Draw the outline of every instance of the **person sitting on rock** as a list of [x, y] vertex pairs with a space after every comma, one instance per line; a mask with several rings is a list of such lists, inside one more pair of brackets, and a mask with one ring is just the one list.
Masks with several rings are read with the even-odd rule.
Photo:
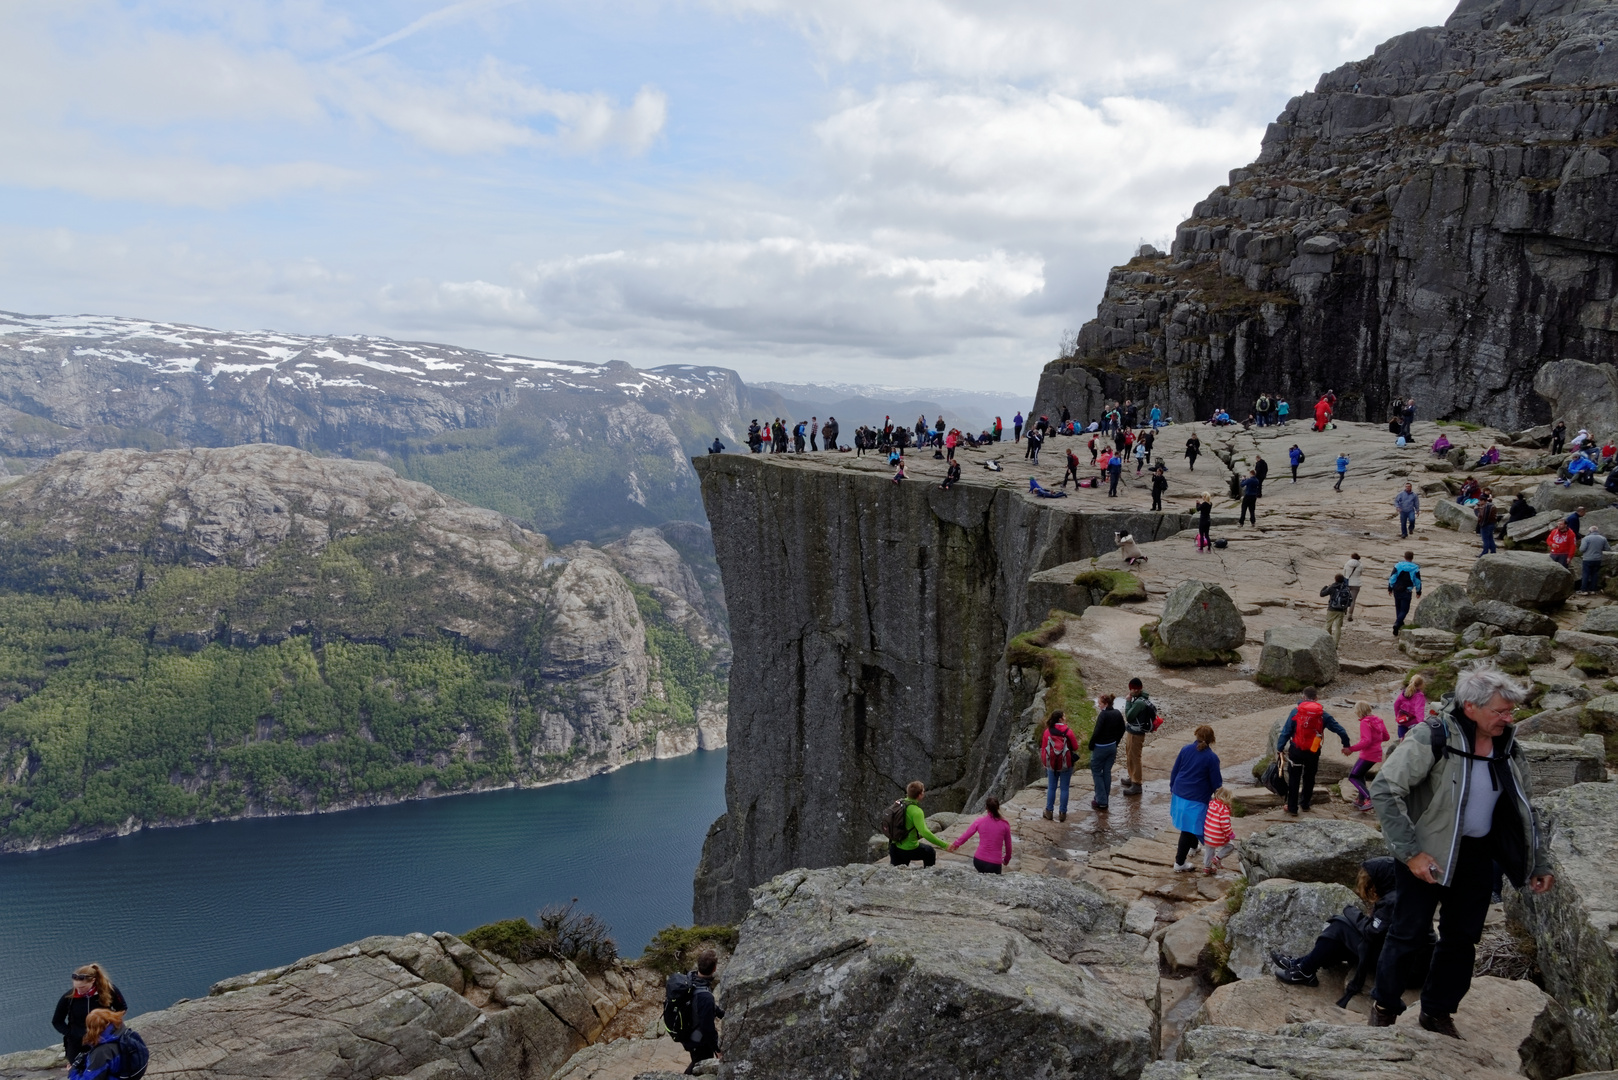
[[1497, 445], [1492, 445], [1489, 449], [1482, 454], [1474, 467], [1481, 468], [1492, 466], [1499, 463], [1500, 457], [1500, 452]]
[[1526, 519], [1535, 516], [1537, 511], [1528, 501], [1523, 493], [1519, 492], [1515, 497], [1508, 510], [1508, 523]]
[[945, 477], [940, 486], [944, 490], [949, 490], [952, 486], [959, 481], [961, 473], [961, 464], [953, 461], [948, 464]]
[[[1318, 972], [1321, 967], [1338, 964], [1351, 964], [1354, 972], [1336, 1005], [1345, 1009], [1376, 970], [1395, 906], [1397, 888], [1396, 861], [1390, 856], [1380, 856], [1361, 863], [1355, 890], [1364, 905], [1347, 905], [1341, 914], [1331, 917], [1309, 953], [1297, 958], [1278, 950], [1270, 952], [1275, 976], [1281, 983], [1313, 987], [1319, 985]], [[1413, 949], [1407, 961], [1405, 986], [1421, 986], [1437, 936], [1429, 934], [1427, 946]]]
[[1451, 449], [1453, 445], [1446, 435], [1440, 434], [1432, 445], [1431, 449], [1433, 454], [1441, 456], [1445, 454]]
[[1570, 558], [1577, 550], [1578, 539], [1565, 521], [1558, 523], [1548, 536], [1546, 541], [1549, 558], [1565, 567], [1569, 565]]
[[1475, 478], [1469, 475], [1463, 480], [1456, 498], [1457, 504], [1464, 504], [1471, 500], [1476, 499], [1481, 491], [1481, 486]]
[[[920, 781], [912, 781], [907, 785], [904, 812], [904, 831], [901, 839], [888, 841], [890, 864], [895, 866], [906, 865], [918, 860], [926, 867], [935, 866], [936, 855], [932, 848], [947, 848], [947, 843], [932, 833], [926, 823], [926, 815], [920, 804], [925, 795], [925, 785]], [[924, 846], [923, 839], [933, 847]]]

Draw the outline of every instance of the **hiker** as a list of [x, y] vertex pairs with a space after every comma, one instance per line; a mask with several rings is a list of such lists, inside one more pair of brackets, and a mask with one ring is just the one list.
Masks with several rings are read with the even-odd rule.
[[1395, 564], [1388, 580], [1388, 592], [1394, 598], [1396, 615], [1393, 632], [1396, 638], [1409, 614], [1412, 592], [1416, 598], [1420, 598], [1422, 591], [1419, 565], [1413, 561], [1414, 555], [1413, 551], [1405, 551], [1403, 560]]
[[1070, 446], [1065, 452], [1066, 458], [1066, 469], [1060, 486], [1065, 488], [1070, 478], [1076, 488], [1080, 486], [1078, 471], [1081, 461]]
[[1107, 463], [1107, 469], [1109, 480], [1109, 497], [1116, 497], [1118, 485], [1122, 474], [1122, 460], [1121, 456], [1114, 454]]
[[1576, 540], [1581, 538], [1581, 531], [1582, 517], [1586, 511], [1585, 507], [1581, 506], [1576, 508], [1565, 517], [1564, 522], [1572, 532]]
[[1565, 567], [1569, 566], [1570, 557], [1578, 550], [1578, 542], [1574, 534], [1565, 521], [1556, 525], [1546, 539], [1547, 550], [1552, 561], [1556, 562]]
[[1345, 574], [1337, 573], [1333, 583], [1321, 589], [1320, 595], [1328, 598], [1328, 615], [1327, 630], [1336, 645], [1340, 645], [1343, 622], [1353, 602], [1353, 594]]
[[839, 450], [837, 439], [840, 429], [835, 417], [829, 416], [827, 420], [822, 427], [822, 433], [825, 451], [835, 452]]
[[809, 447], [811, 452], [818, 452], [817, 438], [821, 430], [821, 426], [818, 420], [818, 417], [812, 416], [809, 431]]
[[707, 451], [709, 455], [721, 454], [726, 447], [717, 436], [716, 436]]
[[1234, 835], [1232, 819], [1232, 806], [1233, 796], [1227, 787], [1220, 786], [1209, 799], [1204, 821], [1203, 841], [1204, 853], [1204, 875], [1212, 876], [1222, 866], [1222, 858], [1234, 852]]
[[1262, 427], [1266, 426], [1271, 406], [1271, 402], [1267, 394], [1261, 392], [1255, 403], [1254, 415], [1257, 426]]
[[1333, 490], [1340, 492], [1342, 483], [1345, 478], [1350, 459], [1346, 452], [1341, 452], [1336, 459], [1336, 466], [1337, 480]]
[[997, 415], [994, 419], [992, 430], [993, 442], [998, 443], [1002, 441], [1003, 429], [1003, 425], [1001, 417]]
[[1402, 538], [1407, 538], [1416, 531], [1416, 521], [1420, 506], [1420, 495], [1414, 492], [1412, 483], [1406, 481], [1403, 491], [1395, 495], [1393, 502], [1398, 512]]
[[1212, 550], [1213, 546], [1210, 536], [1212, 504], [1211, 492], [1203, 492], [1195, 507], [1198, 514], [1198, 525], [1197, 548], [1199, 552], [1206, 550]]
[[1053, 819], [1053, 809], [1057, 809], [1058, 786], [1060, 790], [1059, 820], [1065, 822], [1073, 767], [1079, 751], [1077, 738], [1065, 722], [1065, 712], [1056, 709], [1048, 718], [1041, 740], [1040, 759], [1047, 776], [1047, 793], [1044, 819]]
[[1332, 408], [1326, 397], [1322, 397], [1314, 408], [1315, 422], [1313, 430], [1318, 431], [1326, 431], [1332, 414]]
[[1296, 484], [1298, 477], [1298, 469], [1305, 459], [1305, 454], [1297, 444], [1293, 444], [1289, 449], [1288, 453], [1292, 477], [1292, 482]]
[[1282, 727], [1275, 749], [1277, 754], [1286, 752], [1289, 764], [1286, 812], [1293, 817], [1310, 810], [1314, 792], [1314, 785], [1324, 734], [1328, 730], [1337, 735], [1345, 748], [1351, 744], [1345, 729], [1318, 703], [1318, 691], [1311, 685], [1302, 691], [1303, 700], [1292, 710]]
[[1100, 706], [1088, 744], [1090, 752], [1090, 768], [1094, 792], [1090, 807], [1101, 814], [1109, 811], [1111, 779], [1119, 743], [1125, 734], [1125, 722], [1122, 713], [1114, 707], [1115, 695], [1103, 693], [1099, 700]]
[[1150, 411], [1150, 425], [1154, 431], [1158, 429], [1162, 426], [1163, 418], [1161, 407], [1153, 405]]
[[1500, 452], [1497, 445], [1491, 445], [1491, 447], [1481, 455], [1474, 468], [1480, 469], [1498, 464], [1500, 460]]
[[85, 1020], [84, 1050], [72, 1063], [68, 1076], [70, 1080], [112, 1080], [123, 1077], [137, 1077], [144, 1074], [144, 1064], [138, 1061], [126, 1061], [124, 1011], [98, 1007], [87, 1014]]
[[713, 991], [717, 983], [717, 954], [711, 947], [699, 951], [696, 959], [697, 967], [690, 981], [691, 1028], [679, 1038], [680, 1045], [691, 1055], [691, 1061], [684, 1073], [693, 1076], [699, 1062], [721, 1057], [716, 1019], [724, 1019], [725, 1011], [717, 1005]]
[[1186, 441], [1184, 455], [1188, 461], [1188, 471], [1194, 471], [1195, 461], [1201, 452], [1201, 445], [1200, 440], [1194, 432]]
[[1422, 723], [1426, 715], [1427, 707], [1424, 676], [1417, 674], [1411, 676], [1394, 701], [1394, 710], [1398, 739], [1403, 740], [1410, 729]]
[[1023, 415], [1019, 411], [1015, 414], [1013, 422], [1014, 442], [1021, 440], [1021, 434], [1024, 423]]
[[104, 969], [97, 962], [79, 966], [72, 974], [70, 989], [59, 998], [51, 1023], [53, 1027], [63, 1038], [64, 1053], [69, 1064], [75, 1061], [84, 1048], [87, 1015], [95, 1009], [109, 1009], [121, 1013], [127, 1010], [127, 1003]]
[[1538, 512], [1527, 500], [1525, 494], [1519, 492], [1515, 497], [1508, 511], [1508, 524], [1514, 522], [1535, 516]]
[[1345, 562], [1342, 571], [1349, 587], [1350, 595], [1350, 602], [1347, 614], [1347, 621], [1353, 621], [1361, 586], [1363, 563], [1359, 554], [1354, 551]]
[[1153, 475], [1151, 483], [1152, 503], [1151, 510], [1156, 511], [1163, 511], [1162, 496], [1169, 486], [1166, 477], [1166, 466], [1160, 461], [1152, 470]]
[[1261, 482], [1250, 469], [1248, 475], [1241, 483], [1241, 496], [1239, 520], [1239, 525], [1247, 521], [1250, 514], [1252, 526], [1256, 527], [1256, 504], [1261, 486]]
[[1482, 494], [1474, 510], [1477, 521], [1477, 529], [1482, 541], [1480, 556], [1496, 552], [1496, 529], [1498, 521], [1498, 511], [1492, 499], [1492, 495], [1485, 490]]
[[1137, 467], [1136, 472], [1137, 476], [1142, 472], [1149, 454], [1149, 446], [1144, 438], [1138, 438], [1134, 445], [1134, 455]]
[[1580, 543], [1581, 566], [1582, 574], [1579, 592], [1592, 595], [1600, 590], [1600, 573], [1603, 555], [1611, 546], [1599, 530], [1593, 525]]
[[1127, 781], [1120, 786], [1121, 793], [1127, 796], [1139, 796], [1142, 792], [1142, 749], [1146, 735], [1156, 728], [1157, 709], [1144, 690], [1142, 681], [1138, 678], [1131, 678], [1124, 708], [1125, 724], [1125, 746]]
[[1276, 407], [1276, 411], [1279, 425], [1284, 425], [1289, 422], [1290, 414], [1290, 405], [1284, 400], [1280, 400]]
[[1039, 432], [1031, 430], [1026, 434], [1027, 451], [1024, 456], [1031, 460], [1032, 465], [1037, 467], [1039, 463], [1039, 454], [1044, 438]]
[[1459, 1039], [1451, 1017], [1470, 987], [1476, 952], [1491, 900], [1496, 861], [1514, 886], [1542, 894], [1554, 887], [1544, 833], [1532, 808], [1527, 759], [1514, 738], [1512, 711], [1527, 698], [1528, 689], [1491, 665], [1463, 670], [1437, 716], [1416, 728], [1388, 757], [1370, 790], [1383, 833], [1396, 860], [1397, 898], [1386, 943], [1377, 967], [1370, 1026], [1391, 1026], [1403, 1010], [1403, 962], [1424, 944], [1439, 908], [1438, 938], [1422, 989], [1419, 1022], [1424, 1029]]
[[1194, 741], [1183, 747], [1177, 756], [1170, 775], [1171, 806], [1170, 813], [1172, 825], [1180, 831], [1174, 867], [1176, 872], [1192, 872], [1194, 868], [1188, 858], [1190, 852], [1203, 841], [1209, 800], [1223, 785], [1220, 761], [1212, 749], [1215, 742], [1215, 732], [1209, 725], [1200, 725], [1194, 731]]
[[992, 796], [985, 798], [985, 813], [975, 818], [964, 832], [949, 845], [949, 851], [955, 851], [969, 838], [976, 835], [978, 841], [972, 859], [974, 867], [979, 873], [1002, 874], [1004, 866], [1008, 864], [1012, 856], [1012, 837], [1010, 825], [1000, 815], [1000, 801]]
[[[1396, 860], [1390, 856], [1377, 856], [1360, 864], [1355, 889], [1362, 905], [1351, 905], [1330, 919], [1308, 954], [1297, 958], [1276, 950], [1270, 954], [1276, 979], [1290, 985], [1319, 986], [1317, 972], [1321, 967], [1340, 963], [1353, 964], [1354, 972], [1336, 1005], [1345, 1009], [1376, 971], [1396, 904], [1397, 889]], [[1430, 961], [1433, 934], [1429, 930], [1427, 946], [1406, 959], [1403, 982], [1406, 986], [1422, 984]]]
[[925, 785], [920, 781], [912, 781], [907, 785], [903, 808], [902, 839], [893, 840], [890, 833], [889, 856], [891, 866], [908, 865], [918, 858], [925, 867], [934, 867], [937, 857], [931, 847], [924, 846], [920, 841], [925, 840], [934, 847], [945, 848], [947, 844], [931, 832], [926, 825], [926, 816], [920, 804], [925, 795]]
[[1263, 496], [1262, 487], [1263, 483], [1267, 476], [1269, 466], [1263, 457], [1261, 453], [1255, 455], [1255, 461], [1253, 467], [1253, 473], [1259, 482], [1257, 494], [1261, 499]]
[[1389, 740], [1384, 720], [1373, 714], [1370, 703], [1362, 701], [1356, 703], [1355, 709], [1359, 724], [1359, 740], [1341, 750], [1345, 756], [1355, 753], [1360, 754], [1347, 778], [1358, 794], [1353, 808], [1366, 813], [1373, 808], [1366, 779], [1374, 766], [1383, 760], [1383, 744]]

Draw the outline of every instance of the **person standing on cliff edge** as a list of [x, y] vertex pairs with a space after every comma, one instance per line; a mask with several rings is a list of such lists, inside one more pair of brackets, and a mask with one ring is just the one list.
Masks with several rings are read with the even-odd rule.
[[1020, 441], [1022, 430], [1024, 423], [1024, 418], [1020, 411], [1015, 414], [1013, 422], [1014, 442]]

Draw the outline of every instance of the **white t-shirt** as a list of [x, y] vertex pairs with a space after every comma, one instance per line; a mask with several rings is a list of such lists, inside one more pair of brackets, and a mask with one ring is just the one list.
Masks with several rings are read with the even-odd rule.
[[1350, 587], [1360, 587], [1361, 583], [1362, 561], [1351, 558], [1345, 562], [1342, 571]]
[[1500, 793], [1494, 786], [1490, 775], [1489, 762], [1485, 760], [1467, 760], [1471, 770], [1470, 783], [1461, 831], [1464, 837], [1485, 837], [1491, 832], [1493, 815]]

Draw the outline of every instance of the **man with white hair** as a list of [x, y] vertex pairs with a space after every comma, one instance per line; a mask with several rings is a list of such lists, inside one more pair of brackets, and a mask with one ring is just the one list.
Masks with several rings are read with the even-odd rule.
[[1400, 965], [1429, 939], [1435, 910], [1439, 910], [1439, 938], [1422, 988], [1420, 1027], [1459, 1039], [1451, 1016], [1470, 987], [1475, 955], [1491, 899], [1493, 866], [1497, 861], [1514, 886], [1544, 893], [1554, 885], [1546, 845], [1531, 804], [1527, 762], [1512, 729], [1513, 708], [1527, 698], [1527, 689], [1493, 666], [1481, 665], [1460, 674], [1454, 692], [1443, 700], [1436, 716], [1415, 727], [1393, 751], [1370, 789], [1385, 837], [1397, 859], [1397, 899], [1387, 941], [1377, 967], [1370, 1026], [1391, 1026], [1404, 1008], [1401, 998], [1405, 983]]
[[1587, 594], [1597, 592], [1600, 586], [1600, 570], [1604, 553], [1609, 549], [1610, 544], [1596, 526], [1590, 526], [1580, 544], [1582, 578], [1579, 592]]

